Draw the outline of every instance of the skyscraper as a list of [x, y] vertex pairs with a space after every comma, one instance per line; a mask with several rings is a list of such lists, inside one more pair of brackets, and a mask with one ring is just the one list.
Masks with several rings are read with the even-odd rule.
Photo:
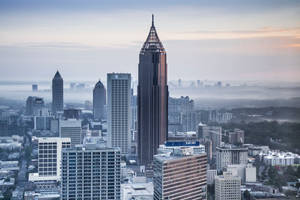
[[64, 100], [63, 99], [63, 80], [59, 72], [57, 71], [53, 79], [52, 80], [52, 111], [55, 115], [57, 112], [58, 111], [63, 111]]
[[111, 200], [120, 200], [120, 186], [121, 180], [120, 164], [121, 158], [119, 148], [108, 148], [101, 145], [87, 145], [83, 146], [77, 146], [74, 148], [63, 149], [62, 154], [62, 175], [61, 200], [84, 199]]
[[105, 118], [105, 113], [106, 95], [106, 91], [104, 86], [100, 80], [96, 83], [96, 84], [93, 90], [93, 111], [94, 119], [98, 119], [101, 120]]
[[163, 144], [167, 140], [168, 126], [168, 97], [167, 74], [166, 52], [161, 42], [160, 41], [154, 25], [154, 18], [152, 14], [152, 25], [147, 38], [139, 54], [138, 81], [138, 148], [139, 164], [144, 165], [151, 165], [153, 159], [153, 155], [156, 154], [159, 144]]
[[108, 133], [108, 138], [107, 140], [109, 147], [119, 147], [123, 155], [130, 153], [131, 145], [131, 135], [130, 131], [131, 121], [130, 109], [131, 91], [131, 75], [123, 73], [111, 73], [107, 75], [107, 79], [108, 101], [107, 111]]

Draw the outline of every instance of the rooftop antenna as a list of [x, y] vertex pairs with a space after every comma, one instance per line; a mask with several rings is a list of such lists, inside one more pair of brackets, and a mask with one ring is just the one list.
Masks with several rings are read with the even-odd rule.
[[152, 13], [152, 26], [154, 26], [154, 15]]

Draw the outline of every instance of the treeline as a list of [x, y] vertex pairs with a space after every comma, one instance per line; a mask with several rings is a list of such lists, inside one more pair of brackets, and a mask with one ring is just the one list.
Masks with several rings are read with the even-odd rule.
[[236, 118], [241, 118], [246, 117], [252, 115], [259, 115], [263, 116], [267, 118], [282, 119], [299, 119], [299, 123], [300, 121], [300, 108], [294, 107], [264, 107], [262, 108], [236, 108], [231, 110], [231, 111]]
[[258, 145], [267, 145], [271, 147], [271, 148], [275, 148], [280, 150], [289, 151], [297, 153], [300, 153], [300, 123], [279, 123], [275, 121], [270, 122], [266, 121], [261, 122], [237, 123], [222, 124], [223, 129], [230, 129], [239, 128], [245, 131], [245, 143], [250, 143]]

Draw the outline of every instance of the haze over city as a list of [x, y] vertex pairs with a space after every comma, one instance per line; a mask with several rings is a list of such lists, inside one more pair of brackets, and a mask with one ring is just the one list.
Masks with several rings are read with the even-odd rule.
[[138, 54], [145, 37], [145, 32], [149, 31], [149, 24], [151, 20], [151, 13], [155, 14], [155, 21], [158, 32], [168, 53], [168, 79], [203, 80], [276, 81], [299, 82], [300, 73], [300, 20], [300, 1], [285, 1], [276, 0], [272, 1], [197, 1], [90, 1], [37, 1], [33, 0], [25, 1], [9, 1], [5, 0], [0, 2], [0, 79], [12, 81], [35, 80], [48, 80], [58, 68], [66, 80], [91, 81], [106, 80], [106, 72], [130, 72], [136, 81], [137, 75]]

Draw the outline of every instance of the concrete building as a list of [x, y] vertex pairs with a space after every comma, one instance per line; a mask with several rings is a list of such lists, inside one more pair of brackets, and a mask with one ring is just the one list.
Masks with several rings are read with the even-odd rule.
[[63, 150], [62, 155], [62, 175], [61, 200], [82, 199], [116, 200], [120, 200], [120, 165], [121, 157], [119, 148], [108, 148], [103, 145], [87, 145], [85, 146], [79, 145], [75, 147]]
[[260, 153], [259, 156], [262, 161], [267, 165], [276, 166], [287, 166], [294, 165], [295, 161], [295, 159], [299, 159], [300, 157], [300, 155], [289, 152], [283, 152], [269, 151], [269, 152], [265, 154], [266, 153]]
[[101, 120], [107, 119], [106, 118], [106, 113], [105, 109], [106, 101], [106, 90], [102, 82], [99, 80], [96, 84], [93, 90], [93, 111], [94, 119]]
[[70, 138], [71, 140], [71, 146], [74, 146], [82, 143], [82, 135], [81, 120], [71, 119], [67, 119], [69, 120], [59, 120], [59, 136], [63, 138]]
[[203, 153], [204, 147], [196, 144], [189, 146], [186, 142], [185, 146], [175, 146], [179, 144], [173, 143], [162, 145], [158, 151], [158, 152], [162, 152], [154, 156], [153, 167], [154, 175], [153, 179], [154, 189], [154, 200], [171, 199], [175, 200], [194, 199], [207, 199], [206, 191], [207, 189], [207, 178], [206, 180], [207, 172], [207, 158], [205, 153]]
[[38, 173], [33, 173], [29, 174], [29, 181], [35, 182], [54, 181], [60, 181], [61, 175], [61, 155], [62, 149], [66, 148], [70, 148], [71, 142], [70, 138], [48, 137], [46, 138], [38, 138]]
[[248, 182], [255, 182], [257, 181], [256, 176], [256, 167], [252, 165], [250, 165], [248, 164], [245, 169], [245, 177], [246, 175], [245, 180], [246, 184]]
[[203, 141], [206, 140], [211, 140], [212, 142], [212, 154], [214, 155], [216, 151], [216, 148], [220, 146], [222, 141], [222, 127], [216, 126], [208, 126], [204, 124], [200, 123], [198, 126], [198, 138]]
[[229, 141], [230, 144], [243, 144], [244, 142], [244, 131], [240, 129], [235, 129], [233, 130], [235, 131], [231, 132], [228, 133]]
[[147, 38], [141, 50], [139, 55], [138, 78], [138, 85], [137, 89], [138, 97], [138, 146], [138, 156], [139, 164], [142, 165], [151, 167], [154, 155], [156, 154], [157, 148], [167, 140], [168, 128], [168, 97], [169, 95], [167, 81], [167, 63], [166, 52], [158, 36], [154, 23], [154, 17], [152, 14], [152, 24]]
[[215, 148], [217, 149], [216, 156], [216, 164], [217, 170], [221, 170], [225, 169], [228, 165], [237, 164], [247, 164], [248, 162], [248, 150], [247, 148], [232, 146], [234, 145], [228, 145], [224, 146]]
[[224, 175], [218, 176], [216, 176], [215, 181], [215, 200], [241, 200], [241, 193], [240, 189], [241, 185], [241, 178], [237, 176], [233, 176], [232, 174], [228, 173], [224, 173]]
[[209, 170], [207, 170], [207, 184], [209, 185], [213, 185], [215, 182], [215, 176], [217, 176], [217, 170], [211, 169]]
[[64, 103], [63, 92], [63, 80], [59, 72], [57, 71], [53, 79], [52, 80], [52, 113], [55, 114], [59, 111], [62, 112], [63, 112]]
[[45, 105], [44, 102], [43, 98], [34, 96], [29, 96], [26, 101], [26, 115], [39, 115], [39, 110], [43, 108], [44, 108]]
[[121, 200], [153, 200], [153, 183], [151, 182], [147, 182], [149, 183], [131, 183], [121, 184]]
[[123, 155], [129, 154], [131, 149], [131, 134], [130, 130], [131, 124], [130, 104], [131, 96], [131, 75], [123, 73], [111, 73], [107, 75], [107, 80], [108, 100], [107, 104], [108, 104], [107, 116], [108, 116], [107, 120], [108, 124], [108, 138], [107, 142], [109, 147], [119, 147]]

